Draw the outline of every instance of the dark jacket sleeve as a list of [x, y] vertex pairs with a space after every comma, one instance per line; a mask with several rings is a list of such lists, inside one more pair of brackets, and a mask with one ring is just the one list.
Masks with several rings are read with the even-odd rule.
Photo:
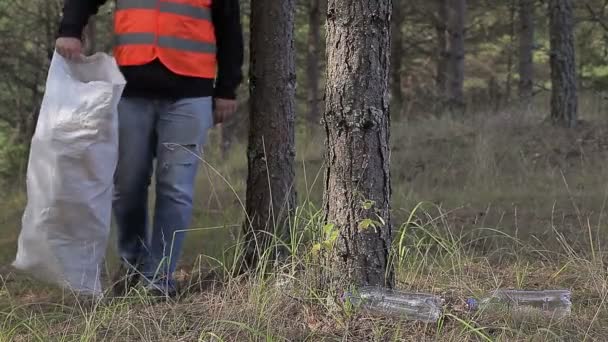
[[215, 97], [219, 98], [234, 99], [236, 96], [236, 91], [243, 77], [242, 70], [243, 58], [243, 37], [240, 16], [239, 0], [214, 0], [212, 7], [212, 16], [216, 37], [218, 68], [217, 76], [214, 93]]
[[63, 8], [63, 13], [59, 27], [59, 31], [58, 33], [59, 37], [71, 37], [81, 39], [82, 37], [82, 32], [90, 17], [98, 12], [99, 9], [107, 0], [65, 0]]

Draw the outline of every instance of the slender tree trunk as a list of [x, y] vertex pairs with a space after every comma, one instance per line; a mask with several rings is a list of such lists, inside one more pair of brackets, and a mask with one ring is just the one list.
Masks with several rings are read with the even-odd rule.
[[220, 151], [223, 159], [227, 158], [233, 144], [236, 139], [238, 141], [242, 137], [247, 126], [247, 121], [242, 119], [247, 115], [249, 108], [249, 102], [247, 98], [243, 100], [239, 101], [236, 112], [228, 120], [223, 122], [220, 126]]
[[[504, 99], [507, 104], [511, 100], [513, 73], [513, 68], [515, 33], [516, 20], [517, 4], [517, 0], [511, 0], [510, 7], [510, 19], [509, 38], [509, 42], [507, 60], [507, 77], [505, 89], [505, 97]], [[497, 108], [499, 108], [502, 104], [497, 102]]]
[[309, 0], [309, 23], [308, 40], [307, 63], [308, 95], [309, 110], [308, 115], [310, 122], [317, 122], [320, 117], [319, 95], [320, 81], [320, 68], [321, 44], [321, 12], [322, 0]]
[[403, 35], [401, 30], [403, 23], [403, 0], [393, 0], [392, 25], [391, 24], [392, 36], [391, 68], [392, 72], [392, 95], [393, 113], [401, 114], [403, 102], [403, 93], [401, 87], [401, 75], [403, 52]]
[[464, 40], [465, 28], [466, 0], [449, 0], [449, 18], [448, 23], [450, 60], [448, 74], [448, 101], [451, 111], [462, 112], [465, 106], [463, 84], [464, 86], [464, 65], [465, 53]]
[[572, 0], [549, 0], [549, 6], [550, 28], [550, 38], [551, 52], [550, 57], [552, 88], [551, 99], [551, 118], [554, 124], [557, 125], [571, 128], [575, 127], [577, 123], [577, 81], [573, 29], [574, 24], [573, 17], [573, 7]]
[[394, 275], [389, 263], [389, 253], [392, 237], [390, 210], [391, 188], [389, 166], [389, 131], [390, 121], [389, 106], [390, 30], [391, 0], [329, 0], [327, 32], [328, 69], [324, 120], [327, 136], [327, 165], [324, 203], [326, 221], [338, 229], [339, 235], [329, 253], [326, 265], [333, 283], [348, 283], [392, 286]]
[[520, 24], [519, 33], [519, 96], [524, 104], [530, 104], [533, 93], [534, 67], [533, 57], [534, 47], [534, 0], [519, 0], [519, 22]]
[[85, 42], [84, 51], [86, 55], [90, 55], [96, 52], [97, 47], [96, 36], [96, 28], [97, 24], [96, 21], [96, 16], [91, 16], [85, 28], [84, 32]]
[[250, 69], [250, 123], [248, 153], [248, 170], [246, 204], [248, 219], [244, 227], [246, 235], [245, 261], [247, 267], [252, 267], [259, 263], [262, 253], [270, 252], [270, 258], [282, 258], [285, 248], [270, 245], [275, 238], [288, 239], [291, 213], [294, 209], [296, 196], [294, 185], [295, 172], [294, 167], [295, 150], [294, 133], [295, 109], [295, 80], [294, 18], [295, 0], [252, 0], [251, 12]]
[[437, 17], [435, 26], [437, 38], [437, 56], [436, 79], [437, 94], [443, 103], [447, 98], [447, 82], [450, 57], [450, 53], [448, 49], [448, 27], [447, 27], [449, 11], [448, 4], [448, 0], [436, 0], [437, 4]]
[[499, 83], [493, 74], [488, 81], [488, 97], [490, 101], [488, 102], [491, 106], [491, 110], [495, 112], [499, 111], [502, 100], [502, 94]]

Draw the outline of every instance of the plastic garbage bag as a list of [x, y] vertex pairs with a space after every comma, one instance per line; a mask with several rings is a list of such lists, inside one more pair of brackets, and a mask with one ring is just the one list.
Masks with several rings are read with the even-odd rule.
[[77, 62], [69, 61], [54, 53], [46, 81], [46, 88], [31, 146], [27, 172], [27, 203], [22, 219], [22, 225], [14, 267], [37, 278], [83, 294], [101, 296], [100, 274], [110, 232], [113, 178], [118, 156], [118, 129], [117, 106], [126, 82], [113, 57], [101, 52]]

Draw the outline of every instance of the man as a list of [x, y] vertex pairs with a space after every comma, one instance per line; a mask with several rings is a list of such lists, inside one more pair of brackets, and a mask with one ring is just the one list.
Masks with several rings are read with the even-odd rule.
[[[125, 280], [114, 285], [115, 294], [122, 294], [140, 280], [153, 293], [165, 296], [176, 295], [175, 283], [172, 276], [183, 245], [185, 231], [191, 222], [194, 185], [199, 162], [199, 150], [206, 140], [208, 130], [218, 123], [225, 121], [236, 109], [235, 92], [242, 79], [243, 43], [238, 0], [117, 0], [114, 18], [115, 48], [114, 56], [127, 81], [123, 96], [118, 106], [119, 126], [119, 159], [115, 177], [114, 214], [118, 228], [118, 248], [123, 265], [118, 275]], [[106, 0], [66, 0], [55, 50], [65, 58], [77, 60], [81, 57], [83, 29], [91, 15], [95, 15]], [[156, 163], [155, 173], [156, 199], [151, 238], [148, 237], [148, 188], [151, 182], [154, 159]]]

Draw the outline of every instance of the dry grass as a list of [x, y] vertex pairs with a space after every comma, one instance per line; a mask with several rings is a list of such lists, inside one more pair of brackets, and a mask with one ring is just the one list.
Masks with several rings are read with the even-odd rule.
[[[311, 247], [323, 235], [317, 209], [322, 188], [322, 138], [299, 135], [298, 191], [301, 204], [297, 218], [299, 243], [293, 244], [294, 258], [281, 272], [265, 278], [256, 273], [248, 277], [223, 277], [210, 284], [200, 282], [211, 266], [229, 274], [242, 215], [246, 169], [244, 146], [237, 145], [229, 161], [221, 162], [216, 150], [210, 149], [199, 185], [195, 229], [187, 247], [182, 276], [190, 290], [178, 302], [156, 303], [134, 291], [128, 298], [110, 299], [92, 306], [80, 302], [71, 295], [0, 268], [0, 341], [401, 341], [608, 341], [608, 288], [606, 222], [606, 158], [608, 154], [608, 121], [598, 118], [601, 107], [582, 118], [586, 121], [575, 133], [549, 127], [540, 122], [542, 115], [516, 111], [480, 115], [468, 119], [432, 118], [394, 124], [392, 161], [394, 222], [397, 227], [392, 254], [400, 289], [436, 293], [447, 299], [443, 318], [435, 324], [424, 324], [391, 317], [381, 317], [340, 305], [335, 299], [336, 293], [325, 293], [316, 286], [318, 270]], [[565, 288], [573, 290], [573, 314], [564, 320], [528, 319], [498, 315], [477, 315], [464, 311], [464, 299], [502, 288]], [[0, 207], [0, 220], [7, 227], [18, 227], [18, 209], [23, 203], [23, 197]], [[1, 262], [8, 265], [13, 253], [17, 228], [0, 232]]]
[[[176, 302], [157, 303], [134, 291], [128, 298], [113, 299], [93, 306], [81, 304], [68, 294], [41, 292], [38, 298], [29, 298], [23, 293], [17, 296], [17, 288], [25, 284], [13, 274], [5, 279], [0, 294], [7, 304], [0, 317], [0, 341], [27, 340], [60, 341], [281, 341], [385, 341], [389, 340], [410, 341], [433, 340], [451, 341], [472, 340], [543, 340], [603, 340], [608, 334], [608, 312], [605, 304], [608, 293], [608, 276], [603, 260], [604, 252], [596, 249], [594, 258], [585, 257], [587, 252], [574, 252], [566, 241], [562, 249], [553, 251], [535, 250], [524, 242], [497, 232], [484, 238], [508, 247], [513, 255], [525, 255], [508, 262], [497, 261], [479, 252], [467, 235], [458, 235], [442, 220], [435, 219], [437, 213], [431, 208], [430, 216], [421, 211], [419, 217], [428, 217], [411, 223], [396, 239], [394, 252], [399, 288], [438, 294], [446, 299], [444, 317], [436, 325], [405, 321], [395, 317], [381, 317], [344, 307], [327, 294], [315, 288], [315, 268], [307, 248], [301, 248], [293, 263], [306, 264], [310, 268], [298, 272], [287, 264], [285, 271], [266, 278], [257, 276], [224, 279], [199, 291], [194, 280], [194, 289]], [[517, 317], [490, 315], [478, 316], [464, 311], [464, 300], [471, 296], [481, 296], [495, 288], [568, 288], [574, 291], [572, 316], [562, 321], [547, 319], [522, 320]]]

